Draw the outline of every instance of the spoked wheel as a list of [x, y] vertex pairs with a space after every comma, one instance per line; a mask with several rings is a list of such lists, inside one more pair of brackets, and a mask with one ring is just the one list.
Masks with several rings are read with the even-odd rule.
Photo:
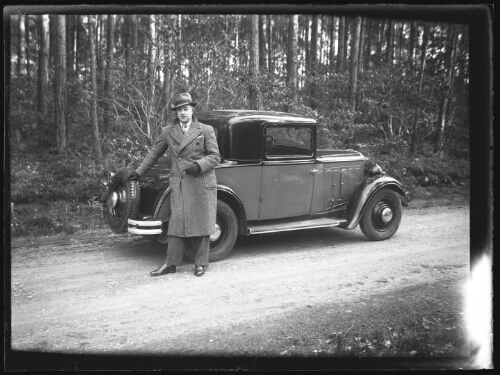
[[106, 218], [111, 228], [114, 233], [123, 233], [127, 232], [127, 222], [128, 218], [132, 218], [138, 213], [140, 190], [139, 185], [137, 181], [127, 181], [128, 171], [123, 169], [118, 171], [111, 181], [108, 191], [106, 207]]
[[388, 189], [383, 189], [374, 194], [367, 206], [360, 222], [360, 226], [363, 233], [371, 240], [379, 241], [387, 239], [393, 236], [396, 232], [400, 224], [402, 216], [402, 211], [401, 202], [398, 195], [395, 191]]

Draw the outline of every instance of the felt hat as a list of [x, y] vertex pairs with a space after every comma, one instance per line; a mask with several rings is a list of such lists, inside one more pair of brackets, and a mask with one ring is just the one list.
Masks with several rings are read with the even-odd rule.
[[179, 107], [186, 105], [191, 105], [196, 108], [197, 103], [192, 101], [191, 95], [188, 93], [180, 93], [174, 97], [173, 104], [171, 110], [175, 110]]

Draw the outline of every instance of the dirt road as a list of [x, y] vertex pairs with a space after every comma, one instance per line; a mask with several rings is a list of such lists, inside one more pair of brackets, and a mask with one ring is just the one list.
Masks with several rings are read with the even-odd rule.
[[[148, 273], [163, 262], [165, 251], [163, 245], [127, 235], [115, 235], [107, 231], [88, 233], [73, 236], [13, 241], [11, 271], [12, 349], [21, 350], [72, 353], [122, 353], [228, 355], [259, 350], [245, 344], [244, 331], [236, 329], [242, 326], [262, 332], [262, 340], [272, 338], [274, 333], [265, 329], [269, 318], [299, 316], [309, 309], [346, 305], [355, 301], [369, 301], [373, 296], [413, 286], [450, 282], [458, 286], [469, 274], [469, 209], [466, 205], [405, 210], [401, 227], [392, 239], [382, 242], [369, 242], [357, 227], [353, 232], [332, 228], [239, 238], [233, 251], [227, 259], [213, 264], [202, 278], [193, 276], [193, 267], [188, 261], [173, 275], [151, 278]], [[224, 345], [212, 338], [223, 332], [231, 337], [233, 345]], [[277, 354], [284, 349], [276, 345]]]

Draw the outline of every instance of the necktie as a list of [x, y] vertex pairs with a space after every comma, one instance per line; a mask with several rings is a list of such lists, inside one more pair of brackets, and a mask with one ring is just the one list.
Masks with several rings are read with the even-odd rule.
[[186, 133], [188, 130], [188, 126], [186, 125], [182, 125], [182, 129], [183, 133]]

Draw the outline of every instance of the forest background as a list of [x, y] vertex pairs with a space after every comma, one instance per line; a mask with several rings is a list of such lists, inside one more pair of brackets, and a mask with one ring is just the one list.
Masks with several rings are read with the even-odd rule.
[[93, 7], [84, 11], [59, 12], [19, 7], [4, 12], [7, 34], [7, 132], [10, 180], [9, 202], [12, 236], [53, 234], [105, 227], [102, 210], [110, 174], [121, 168], [135, 168], [173, 114], [169, 109], [172, 97], [179, 92], [190, 92], [198, 104], [197, 110], [232, 109], [255, 109], [291, 112], [316, 118], [319, 123], [319, 147], [324, 148], [354, 148], [381, 165], [387, 173], [403, 181], [408, 194], [407, 201], [469, 195], [471, 136], [470, 127], [471, 45], [470, 32], [475, 29], [474, 7], [447, 7], [440, 17], [419, 19], [422, 13], [388, 7], [367, 11], [346, 11], [341, 8], [297, 8], [296, 14], [251, 14], [248, 8], [234, 8], [235, 12], [211, 13], [180, 12], [167, 8], [159, 12], [105, 12]]

